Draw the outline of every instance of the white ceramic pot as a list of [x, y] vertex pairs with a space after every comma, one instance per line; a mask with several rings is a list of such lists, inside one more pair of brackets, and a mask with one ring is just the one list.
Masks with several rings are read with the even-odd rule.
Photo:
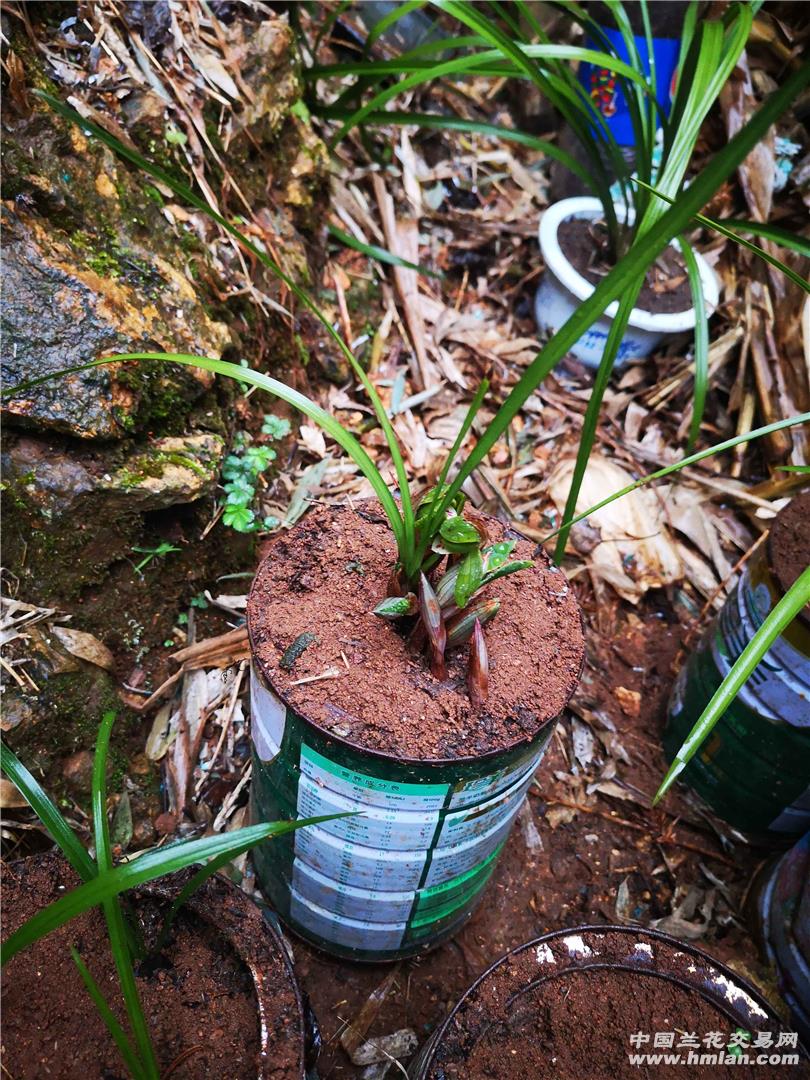
[[[542, 215], [539, 228], [539, 243], [546, 266], [535, 299], [535, 315], [539, 328], [552, 334], [564, 324], [582, 302], [591, 296], [596, 287], [578, 273], [563, 253], [558, 241], [558, 228], [563, 221], [572, 218], [599, 219], [603, 217], [601, 202], [596, 197], [574, 197], [552, 204]], [[616, 358], [615, 368], [624, 367], [630, 360], [645, 357], [667, 336], [692, 330], [695, 325], [695, 309], [691, 307], [683, 311], [670, 314], [656, 314], [634, 307]], [[615, 300], [572, 348], [571, 352], [589, 367], [596, 369], [599, 365], [612, 321], [619, 307]], [[717, 279], [712, 269], [699, 254], [695, 253], [703, 288], [704, 297], [709, 315], [713, 313], [719, 298]], [[626, 210], [617, 204], [616, 211], [620, 221], [625, 220]]]

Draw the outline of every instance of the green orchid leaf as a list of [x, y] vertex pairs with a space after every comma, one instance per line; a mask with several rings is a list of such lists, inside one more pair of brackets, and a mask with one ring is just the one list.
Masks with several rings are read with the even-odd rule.
[[389, 597], [380, 602], [373, 610], [374, 614], [387, 619], [395, 619], [416, 614], [418, 607], [417, 599], [414, 593], [409, 593], [405, 596], [399, 597]]
[[444, 520], [441, 524], [439, 530], [439, 536], [432, 546], [434, 552], [446, 554], [462, 554], [468, 552], [471, 547], [479, 547], [481, 543], [481, 536], [477, 529], [472, 524], [462, 517], [455, 515]]
[[460, 564], [454, 587], [454, 598], [456, 606], [460, 609], [465, 608], [474, 594], [482, 584], [484, 576], [483, 561], [480, 549], [476, 549], [468, 553]]
[[[105, 898], [101, 905], [107, 926], [110, 947], [118, 976], [127, 1014], [142, 1064], [143, 1075], [150, 1080], [159, 1080], [160, 1073], [145, 1014], [141, 1003], [133, 967], [135, 955], [134, 935], [131, 927], [125, 920], [119, 896]], [[106, 808], [106, 770], [110, 738], [116, 715], [110, 711], [104, 713], [97, 737], [93, 767], [91, 795], [94, 840], [99, 871], [101, 877], [113, 869], [112, 847]]]
[[482, 626], [496, 615], [500, 606], [500, 600], [496, 598], [488, 599], [480, 598], [475, 600], [462, 611], [448, 620], [447, 625], [447, 648], [456, 647], [470, 640], [474, 632], [476, 623], [479, 622]]
[[457, 562], [445, 572], [438, 581], [435, 588], [437, 599], [444, 614], [450, 610], [455, 608], [455, 600], [454, 595], [455, 587], [461, 568], [462, 562]]
[[513, 552], [517, 544], [517, 540], [508, 540], [491, 545], [484, 549], [484, 573], [488, 574], [497, 569], [507, 561]]
[[534, 564], [532, 560], [516, 560], [501, 564], [498, 568], [485, 576], [483, 584], [488, 584], [500, 578], [520, 571], [532, 567]]
[[348, 247], [382, 263], [411, 269], [423, 275], [438, 278], [444, 277], [442, 273], [411, 262], [381, 247], [364, 243], [330, 223], [328, 227], [329, 234]]
[[71, 946], [70, 950], [72, 958], [78, 970], [91, 999], [117, 1047], [132, 1077], [138, 1077], [144, 1074], [144, 1070], [139, 1061], [130, 1041], [121, 1025], [105, 999], [100, 988], [82, 959], [75, 947]]

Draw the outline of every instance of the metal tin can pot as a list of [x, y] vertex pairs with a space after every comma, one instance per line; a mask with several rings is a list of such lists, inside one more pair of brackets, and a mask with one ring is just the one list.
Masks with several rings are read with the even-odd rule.
[[552, 733], [555, 721], [550, 721], [524, 746], [484, 757], [440, 762], [402, 760], [361, 749], [329, 734], [286, 705], [254, 667], [251, 676], [251, 706], [254, 746], [251, 795], [253, 821], [305, 817], [352, 811], [358, 815], [304, 828], [255, 849], [253, 856], [262, 888], [287, 924], [308, 941], [336, 955], [363, 960], [395, 959], [422, 951], [453, 935], [469, 917], [487, 882]]
[[[309, 942], [334, 955], [365, 961], [394, 960], [430, 949], [458, 931], [480, 899], [552, 733], [557, 718], [538, 720], [536, 730], [495, 751], [443, 759], [417, 759], [366, 747], [315, 722], [290, 703], [278, 680], [260, 660], [256, 647], [258, 627], [268, 607], [248, 604], [248, 624], [253, 650], [251, 677], [251, 716], [253, 747], [251, 810], [253, 821], [300, 818], [345, 813], [353, 815], [302, 828], [257, 848], [253, 853], [259, 884], [286, 925]], [[566, 665], [564, 680], [567, 701], [580, 674]], [[560, 575], [561, 587], [568, 596], [567, 581]]]
[[791, 1010], [792, 1019], [804, 1042], [810, 1045], [810, 831], [793, 848], [782, 856], [772, 868], [759, 895], [756, 911], [761, 937], [768, 959], [776, 968], [779, 990]]
[[[801, 836], [810, 826], [810, 623], [803, 611], [774, 643], [681, 776], [723, 819], [748, 834], [770, 838]], [[744, 568], [736, 588], [708, 629], [674, 683], [663, 741], [666, 754], [671, 760], [728, 672], [778, 599], [784, 594], [786, 585], [774, 565], [772, 540], [784, 510], [775, 523], [765, 549]], [[810, 520], [810, 494], [794, 499], [787, 509], [794, 519]]]
[[[529, 1040], [536, 1046], [543, 1034], [519, 1018], [521, 1003], [546, 985], [563, 980], [569, 984], [584, 972], [617, 973], [617, 983], [631, 972], [635, 986], [648, 984], [647, 994], [654, 996], [662, 981], [703, 999], [725, 1016], [733, 1027], [752, 1033], [769, 1030], [775, 1046], [784, 1026], [762, 996], [735, 973], [700, 950], [660, 932], [624, 926], [589, 926], [556, 931], [533, 940], [503, 956], [475, 981], [423, 1047], [408, 1069], [409, 1080], [438, 1080], [450, 1064], [456, 1068], [447, 1075], [464, 1076], [468, 1058], [482, 1038], [495, 1029], [517, 1023], [516, 1040]], [[586, 1015], [571, 1015], [572, 1025], [593, 1031], [593, 1038], [627, 1039], [629, 1033], [599, 1031], [600, 1013], [597, 1001], [589, 1002]], [[785, 1075], [796, 1075], [786, 1068]], [[804, 1054], [798, 1045], [795, 1053]]]

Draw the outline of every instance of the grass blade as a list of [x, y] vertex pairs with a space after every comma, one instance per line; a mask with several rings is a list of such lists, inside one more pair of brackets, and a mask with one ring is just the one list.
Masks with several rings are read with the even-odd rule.
[[398, 4], [378, 21], [369, 32], [364, 45], [364, 54], [366, 54], [381, 36], [397, 22], [412, 12], [424, 7], [426, 0], [406, 0]]
[[424, 275], [436, 278], [444, 278], [442, 273], [411, 262], [381, 247], [364, 243], [330, 223], [328, 227], [328, 233], [346, 246], [380, 262], [414, 270]]
[[96, 982], [75, 947], [71, 947], [71, 955], [89, 994], [95, 1006], [117, 1047], [132, 1077], [137, 1078], [141, 1076], [143, 1072], [132, 1045], [122, 1027], [110, 1008]]
[[[697, 212], [693, 218], [694, 222], [718, 233], [733, 241], [755, 254], [764, 261], [778, 269], [805, 292], [810, 294], [810, 283], [790, 267], [762, 248], [746, 239], [743, 233], [748, 232], [762, 235], [796, 251], [810, 258], [810, 241], [800, 236], [793, 236], [789, 243], [785, 238], [791, 235], [776, 227], [752, 222], [732, 222], [713, 219]], [[675, 205], [675, 200], [652, 186], [646, 185], [638, 178], [634, 178], [635, 183], [648, 187], [651, 193], [671, 206]]]
[[[438, 114], [381, 111], [369, 113], [364, 120], [366, 125], [384, 126], [391, 124], [401, 126], [412, 126], [429, 129], [464, 131], [514, 142], [541, 152], [564, 165], [591, 188], [593, 175], [573, 157], [554, 143], [515, 129], [507, 128], [500, 125]], [[324, 119], [344, 120], [352, 114], [348, 110], [328, 106], [318, 111], [319, 116]]]
[[709, 337], [708, 318], [703, 291], [703, 286], [696, 258], [691, 247], [682, 235], [680, 239], [681, 252], [687, 272], [695, 315], [694, 352], [694, 389], [688, 448], [693, 450], [699, 436], [708, 389], [709, 372], [708, 367]]
[[[132, 965], [133, 953], [119, 898], [115, 896], [104, 900], [102, 907], [107, 925], [110, 947], [119, 979], [123, 998], [142, 1064], [141, 1073], [150, 1080], [159, 1080], [159, 1070], [146, 1019], [142, 1008]], [[96, 742], [92, 779], [91, 798], [95, 846], [99, 873], [104, 874], [113, 869], [113, 863], [106, 809], [106, 768], [111, 731], [116, 718], [115, 712], [108, 711], [103, 716]]]
[[653, 801], [653, 805], [658, 803], [695, 754], [702, 743], [725, 712], [774, 641], [810, 601], [810, 567], [807, 567], [790, 588], [769, 613], [733, 665], [677, 753]]
[[[540, 543], [544, 544], [559, 534], [563, 528], [569, 528], [586, 519], [592, 514], [616, 500], [655, 480], [663, 478], [714, 455], [742, 444], [784, 429], [801, 424], [810, 424], [810, 411], [784, 419], [737, 436], [706, 449], [695, 453], [645, 476], [618, 490], [574, 517], [565, 520], [558, 528], [547, 535]], [[786, 470], [791, 467], [783, 466]]]
[[44, 826], [70, 865], [83, 881], [91, 881], [97, 874], [97, 867], [54, 803], [29, 771], [19, 760], [11, 749], [4, 743], [0, 743], [0, 769], [16, 786]]
[[[619, 308], [613, 319], [587, 406], [579, 441], [574, 469], [563, 515], [565, 521], [575, 513], [580, 491], [595, 438], [602, 402], [617, 355], [633, 309], [644, 279], [642, 274], [632, 282], [620, 301]], [[564, 526], [560, 531], [555, 549], [554, 560], [557, 565], [562, 561], [570, 529]]]
[[302, 827], [346, 816], [346, 814], [334, 814], [314, 818], [268, 823], [246, 827], [224, 835], [220, 834], [149, 851], [128, 863], [121, 864], [71, 891], [39, 912], [10, 936], [2, 945], [2, 964], [6, 962], [23, 949], [82, 913], [121, 893], [194, 864], [228, 853], [233, 858], [262, 842]]
[[794, 233], [775, 225], [753, 221], [736, 219], [724, 219], [714, 220], [707, 218], [702, 218], [702, 223], [716, 230], [724, 229], [738, 236], [747, 234], [760, 236], [788, 249], [796, 252], [810, 259], [810, 238]]

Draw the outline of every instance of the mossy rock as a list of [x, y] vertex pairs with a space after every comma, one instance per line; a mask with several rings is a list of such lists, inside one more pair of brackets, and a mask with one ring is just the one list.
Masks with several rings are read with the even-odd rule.
[[[162, 263], [142, 264], [137, 284], [107, 271], [103, 276], [87, 264], [83, 249], [50, 233], [39, 220], [4, 212], [3, 372], [6, 389], [30, 379], [40, 378], [112, 353], [151, 352], [197, 352], [218, 357], [230, 340], [224, 325], [212, 321], [199, 306], [191, 283]], [[130, 363], [76, 372], [12, 396], [5, 401], [6, 416], [18, 425], [41, 431], [51, 430], [83, 439], [112, 439], [135, 433], [158, 422], [162, 428], [183, 428], [190, 404], [211, 387], [213, 375], [198, 369]]]

